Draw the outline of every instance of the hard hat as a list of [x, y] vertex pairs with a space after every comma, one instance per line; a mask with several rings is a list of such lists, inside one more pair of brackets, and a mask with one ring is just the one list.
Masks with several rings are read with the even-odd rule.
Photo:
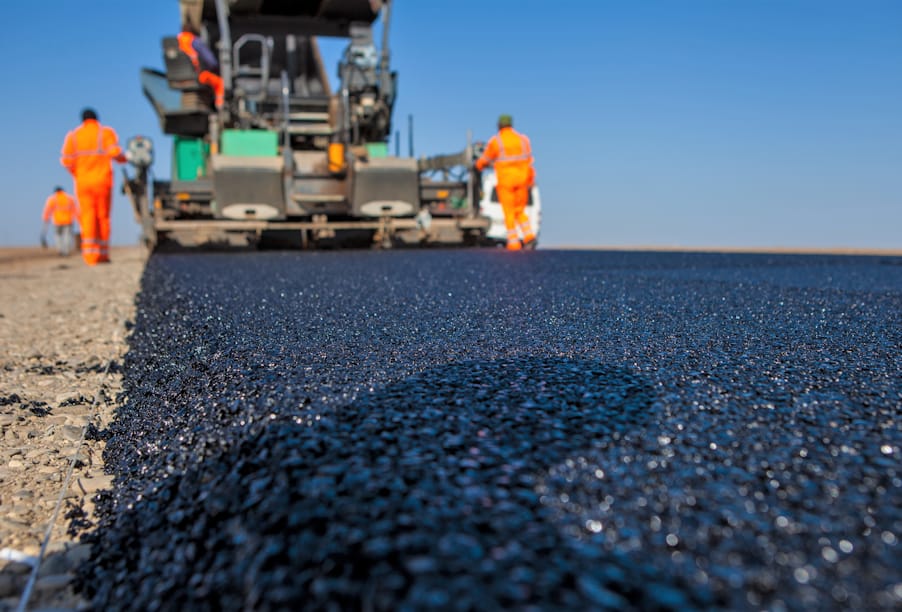
[[507, 114], [501, 114], [498, 119], [498, 127], [511, 127], [513, 122], [511, 115]]

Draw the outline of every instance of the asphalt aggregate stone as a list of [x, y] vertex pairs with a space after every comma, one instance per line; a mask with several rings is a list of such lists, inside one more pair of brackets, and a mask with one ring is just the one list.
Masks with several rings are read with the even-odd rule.
[[468, 250], [207, 254], [156, 254], [147, 262], [126, 357], [122, 405], [109, 429], [88, 434], [108, 441], [103, 459], [116, 479], [95, 495], [99, 525], [85, 538], [94, 548], [77, 581], [97, 609], [556, 609], [897, 609], [902, 606], [902, 260], [891, 257]]

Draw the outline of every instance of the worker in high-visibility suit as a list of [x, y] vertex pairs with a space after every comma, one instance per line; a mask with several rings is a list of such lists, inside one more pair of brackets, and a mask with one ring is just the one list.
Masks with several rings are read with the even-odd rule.
[[118, 143], [118, 136], [112, 128], [100, 124], [96, 112], [92, 109], [85, 109], [82, 113], [82, 124], [67, 134], [61, 152], [61, 163], [73, 176], [81, 214], [80, 218], [82, 255], [85, 262], [90, 265], [109, 262], [110, 219], [113, 180], [112, 161], [123, 163], [127, 160]]
[[525, 210], [529, 200], [529, 193], [535, 182], [534, 162], [528, 137], [514, 130], [511, 115], [501, 115], [498, 120], [498, 133], [489, 140], [482, 155], [475, 163], [476, 170], [481, 171], [490, 164], [494, 165], [497, 182], [496, 191], [503, 211], [507, 233], [507, 250], [517, 250], [534, 245], [536, 238]]
[[218, 75], [219, 67], [218, 60], [210, 48], [198, 35], [197, 29], [189, 23], [183, 24], [182, 32], [177, 36], [179, 49], [189, 57], [198, 75], [198, 82], [211, 88], [214, 92], [216, 108], [221, 108], [224, 101], [224, 80]]
[[[68, 256], [72, 250], [73, 242], [73, 224], [80, 215], [77, 203], [74, 198], [58, 186], [46, 200], [42, 217], [45, 232], [48, 225], [52, 222], [55, 230], [55, 242], [60, 255]], [[45, 240], [42, 233], [42, 242]]]

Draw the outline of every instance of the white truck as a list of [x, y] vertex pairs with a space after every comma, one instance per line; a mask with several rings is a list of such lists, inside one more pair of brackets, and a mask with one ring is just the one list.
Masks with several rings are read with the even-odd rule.
[[[479, 205], [480, 215], [490, 218], [490, 224], [485, 236], [485, 241], [489, 244], [501, 246], [506, 245], [507, 235], [502, 208], [497, 197], [496, 185], [497, 181], [495, 173], [492, 169], [486, 169], [482, 174], [482, 195]], [[538, 244], [540, 236], [541, 216], [541, 200], [538, 186], [532, 186], [529, 203], [526, 210], [529, 219]]]

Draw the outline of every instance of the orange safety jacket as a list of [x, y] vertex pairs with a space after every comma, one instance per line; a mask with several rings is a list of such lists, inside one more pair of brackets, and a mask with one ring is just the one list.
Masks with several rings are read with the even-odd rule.
[[61, 163], [74, 177], [78, 186], [111, 187], [113, 183], [112, 160], [124, 161], [116, 132], [111, 128], [100, 124], [97, 120], [87, 119], [78, 127], [68, 133], [65, 139], [61, 154]]
[[60, 226], [69, 225], [80, 215], [77, 205], [73, 197], [63, 191], [58, 191], [47, 198], [44, 209], [43, 216], [43, 220], [45, 223], [52, 218], [54, 225]]
[[482, 156], [475, 164], [480, 171], [493, 162], [498, 185], [504, 187], [532, 187], [535, 182], [534, 160], [532, 154], [530, 141], [526, 136], [517, 132], [511, 127], [504, 127], [494, 136], [488, 142]]

